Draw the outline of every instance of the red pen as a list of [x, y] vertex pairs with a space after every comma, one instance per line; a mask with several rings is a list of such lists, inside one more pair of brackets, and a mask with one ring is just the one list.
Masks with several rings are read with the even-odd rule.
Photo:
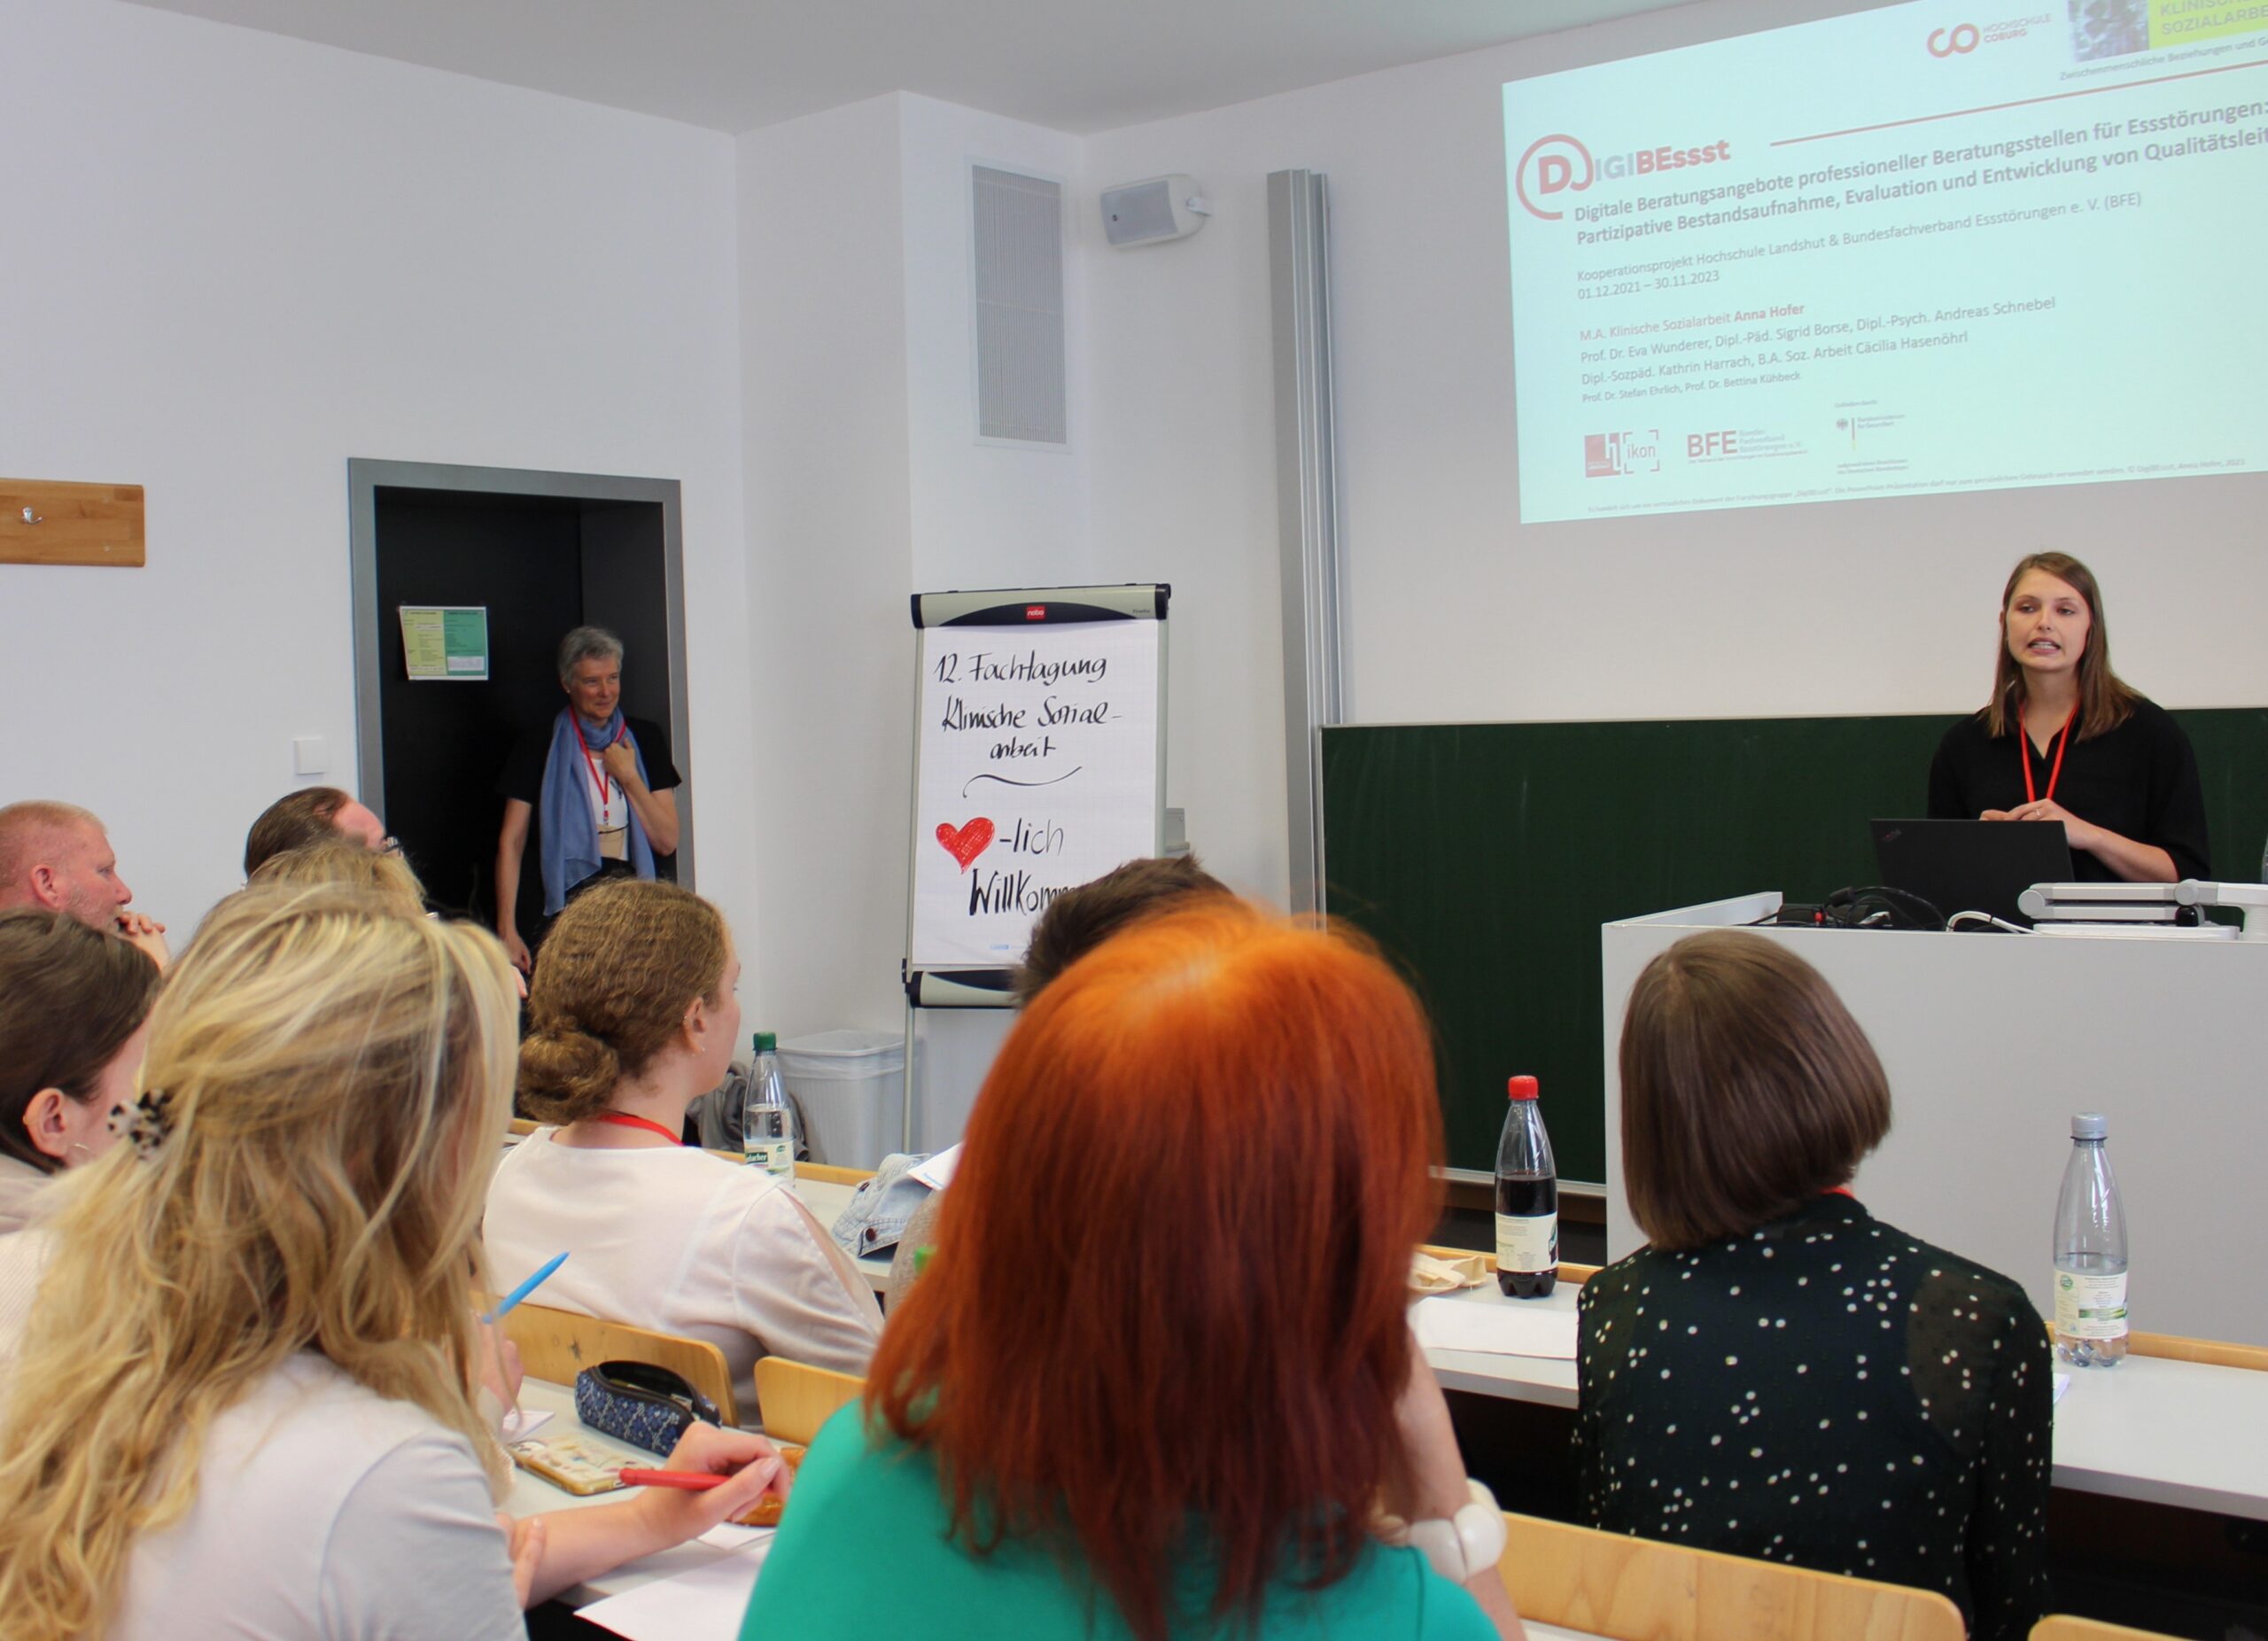
[[656, 1486], [691, 1491], [708, 1490], [722, 1484], [731, 1478], [724, 1474], [664, 1470], [627, 1466], [617, 1473], [624, 1486]]

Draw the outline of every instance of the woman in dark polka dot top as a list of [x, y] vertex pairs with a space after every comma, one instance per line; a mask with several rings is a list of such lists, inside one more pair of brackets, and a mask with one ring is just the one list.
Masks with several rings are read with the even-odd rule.
[[1601, 1272], [1581, 1292], [1577, 1443], [1584, 1509], [1592, 1525], [1671, 1542], [1944, 1591], [1961, 1608], [1973, 1637], [2021, 1640], [2047, 1607], [2046, 1511], [2050, 1482], [2052, 1362], [2042, 1320], [2016, 1282], [1875, 1219], [1847, 1189], [1858, 1163], [1889, 1129], [1890, 1091], [1871, 1045], [1820, 974], [1764, 936], [1726, 931], [1687, 937], [1653, 960], [1633, 989], [1619, 1048], [1623, 1167], [1628, 1202], [1651, 1246]]

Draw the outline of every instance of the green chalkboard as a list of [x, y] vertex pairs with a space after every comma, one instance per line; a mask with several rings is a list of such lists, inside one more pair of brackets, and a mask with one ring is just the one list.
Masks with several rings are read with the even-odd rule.
[[[1599, 1182], [1605, 1170], [1599, 925], [1622, 918], [1769, 889], [1802, 902], [1876, 878], [1868, 820], [1923, 814], [1928, 766], [1947, 717], [1342, 727], [1322, 731], [1327, 909], [1371, 934], [1410, 977], [1434, 1018], [1449, 1160], [1456, 1168], [1490, 1168], [1510, 1073], [1537, 1074], [1563, 1178]], [[2217, 873], [2225, 879], [2255, 880], [2268, 826], [2268, 709], [2177, 711], [2199, 754]]]

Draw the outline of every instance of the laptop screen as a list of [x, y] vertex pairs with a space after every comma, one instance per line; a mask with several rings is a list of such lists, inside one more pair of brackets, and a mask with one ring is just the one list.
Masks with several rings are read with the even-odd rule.
[[2018, 895], [2034, 883], [2070, 882], [2072, 867], [2065, 829], [2061, 821], [1994, 821], [1960, 820], [1875, 820], [1871, 823], [1881, 883], [1925, 898], [1948, 919], [1963, 911], [1980, 911], [2027, 928], [2031, 921], [2018, 909]]

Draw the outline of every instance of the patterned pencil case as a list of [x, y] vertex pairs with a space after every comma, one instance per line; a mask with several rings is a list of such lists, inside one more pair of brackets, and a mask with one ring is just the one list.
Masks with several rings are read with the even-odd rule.
[[717, 1406], [673, 1371], [630, 1361], [609, 1361], [579, 1372], [574, 1385], [576, 1412], [584, 1425], [617, 1440], [665, 1457], [695, 1420], [721, 1423]]

